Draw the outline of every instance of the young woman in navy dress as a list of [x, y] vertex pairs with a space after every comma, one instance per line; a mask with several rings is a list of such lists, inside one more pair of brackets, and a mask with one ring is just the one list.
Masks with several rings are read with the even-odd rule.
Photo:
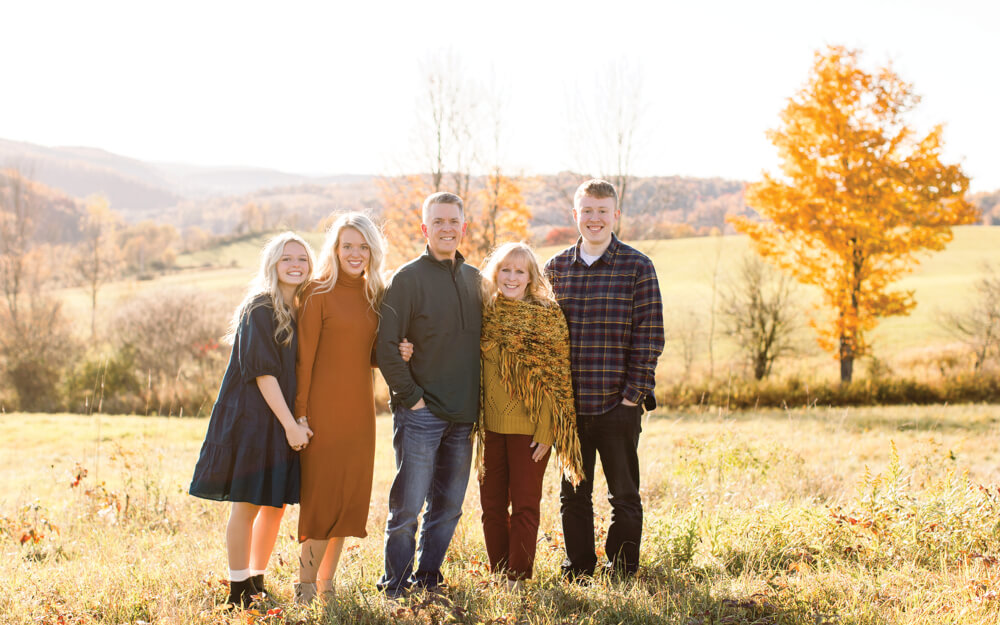
[[262, 251], [259, 272], [234, 315], [227, 339], [233, 343], [232, 354], [213, 410], [189, 492], [196, 497], [232, 502], [226, 535], [230, 580], [229, 604], [247, 607], [255, 594], [263, 593], [263, 575], [272, 552], [286, 503], [298, 503], [300, 494], [299, 451], [307, 446], [312, 433], [307, 425], [296, 422], [291, 411], [296, 394], [295, 371], [296, 345], [295, 320], [300, 294], [311, 275], [314, 257], [307, 242], [289, 231], [273, 238]]

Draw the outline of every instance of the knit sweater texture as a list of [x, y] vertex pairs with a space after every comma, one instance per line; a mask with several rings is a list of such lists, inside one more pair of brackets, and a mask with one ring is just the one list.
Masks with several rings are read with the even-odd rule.
[[552, 426], [552, 402], [545, 396], [542, 401], [542, 408], [536, 421], [532, 420], [523, 401], [510, 395], [502, 381], [498, 362], [499, 350], [496, 344], [483, 349], [482, 357], [483, 375], [484, 425], [486, 430], [500, 434], [517, 434], [532, 435], [533, 442], [551, 446], [555, 438]]

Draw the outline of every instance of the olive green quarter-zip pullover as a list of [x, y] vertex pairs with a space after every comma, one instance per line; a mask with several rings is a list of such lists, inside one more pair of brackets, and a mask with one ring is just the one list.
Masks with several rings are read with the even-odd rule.
[[[459, 423], [474, 423], [478, 417], [480, 393], [480, 362], [481, 300], [479, 270], [465, 264], [463, 257], [456, 252], [456, 261], [438, 261], [427, 249], [424, 254], [399, 268], [392, 278], [382, 303], [380, 324], [376, 345], [377, 362], [390, 388], [390, 404], [394, 411], [399, 406], [410, 408], [422, 398], [432, 413], [441, 419]], [[405, 336], [415, 347], [410, 363], [404, 363], [397, 348]]]

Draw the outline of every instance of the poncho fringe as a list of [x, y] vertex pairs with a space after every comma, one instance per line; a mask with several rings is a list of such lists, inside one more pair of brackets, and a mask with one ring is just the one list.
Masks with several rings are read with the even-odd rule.
[[[512, 300], [499, 296], [493, 306], [484, 308], [481, 345], [485, 347], [495, 344], [498, 350], [498, 366], [501, 383], [509, 395], [521, 399], [532, 422], [537, 424], [546, 398], [552, 407], [552, 420], [554, 436], [554, 448], [562, 474], [575, 487], [583, 478], [581, 451], [576, 424], [576, 416], [570, 371], [568, 326], [559, 306], [545, 306], [529, 302]], [[478, 429], [477, 462], [480, 480], [483, 474], [482, 450], [485, 440], [484, 414], [485, 402], [481, 400]]]

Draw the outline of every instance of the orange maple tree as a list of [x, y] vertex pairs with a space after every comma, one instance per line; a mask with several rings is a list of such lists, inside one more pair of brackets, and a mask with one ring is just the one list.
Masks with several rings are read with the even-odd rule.
[[859, 67], [860, 51], [833, 46], [816, 53], [810, 79], [781, 112], [782, 125], [767, 134], [780, 155], [780, 176], [764, 173], [762, 181], [747, 186], [746, 199], [764, 221], [739, 216], [727, 219], [738, 230], [749, 235], [757, 252], [804, 283], [820, 288], [823, 308], [832, 314], [812, 318], [821, 345], [840, 360], [841, 381], [851, 381], [854, 360], [869, 350], [865, 334], [876, 326], [879, 317], [908, 314], [915, 305], [912, 291], [890, 290], [890, 285], [919, 262], [919, 253], [942, 249], [952, 238], [951, 226], [975, 222], [977, 211], [965, 199], [969, 181], [957, 164], [942, 163], [942, 129], [940, 125], [920, 137], [907, 118], [919, 100], [912, 87], [887, 66], [870, 73]]
[[468, 228], [463, 246], [464, 253], [476, 263], [480, 263], [498, 244], [510, 241], [527, 240], [530, 235], [529, 230], [532, 213], [525, 201], [518, 181], [503, 174], [498, 166], [483, 181], [484, 187], [477, 192], [472, 210], [467, 213]]

